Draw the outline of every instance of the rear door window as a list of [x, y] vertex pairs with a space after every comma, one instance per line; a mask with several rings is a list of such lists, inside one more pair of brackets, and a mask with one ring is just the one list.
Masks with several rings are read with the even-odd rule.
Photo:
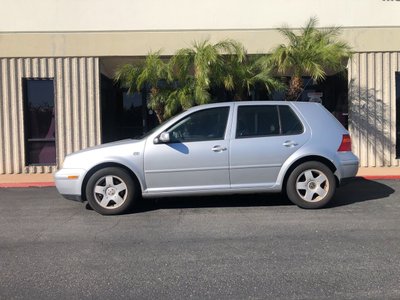
[[264, 136], [289, 135], [299, 134], [303, 132], [303, 127], [301, 122], [291, 108], [286, 105], [254, 105], [250, 106], [238, 106], [237, 119], [236, 138], [261, 137]]

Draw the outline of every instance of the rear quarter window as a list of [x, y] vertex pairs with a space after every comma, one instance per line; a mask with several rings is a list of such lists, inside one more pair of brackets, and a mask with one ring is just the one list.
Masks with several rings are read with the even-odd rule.
[[279, 110], [281, 127], [281, 134], [284, 135], [292, 135], [301, 134], [304, 130], [304, 128], [300, 120], [296, 114], [289, 106], [285, 105], [282, 105], [278, 106]]

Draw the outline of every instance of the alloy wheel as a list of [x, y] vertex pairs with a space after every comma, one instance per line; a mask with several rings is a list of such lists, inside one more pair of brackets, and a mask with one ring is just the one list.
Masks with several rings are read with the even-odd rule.
[[309, 169], [304, 171], [297, 177], [296, 182], [296, 191], [299, 196], [305, 201], [310, 202], [317, 202], [323, 200], [329, 192], [329, 181], [327, 177], [324, 173], [319, 170], [313, 169]]
[[126, 200], [128, 195], [128, 191], [126, 183], [119, 177], [114, 175], [109, 175], [101, 177], [96, 183], [93, 192], [94, 194], [94, 198], [98, 204], [102, 207], [106, 209], [114, 209], [120, 207]]

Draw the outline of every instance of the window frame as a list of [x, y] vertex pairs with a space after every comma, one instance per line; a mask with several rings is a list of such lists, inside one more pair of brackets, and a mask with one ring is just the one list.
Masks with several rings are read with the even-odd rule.
[[[25, 166], [56, 166], [58, 159], [57, 134], [57, 122], [56, 113], [57, 109], [56, 104], [56, 85], [54, 77], [23, 77], [22, 80], [23, 111], [24, 143]], [[29, 123], [30, 121], [28, 105], [29, 104], [28, 87], [28, 81], [51, 81], [53, 89], [53, 102], [54, 120], [54, 124], [55, 130], [53, 138], [29, 138], [30, 134]], [[32, 142], [40, 142], [47, 143], [49, 142], [54, 143], [55, 155], [54, 162], [48, 163], [32, 163], [30, 160], [30, 148], [29, 144]]]

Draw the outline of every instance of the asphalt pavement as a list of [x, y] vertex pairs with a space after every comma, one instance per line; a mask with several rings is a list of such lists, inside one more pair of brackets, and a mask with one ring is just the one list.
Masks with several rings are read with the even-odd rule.
[[302, 210], [277, 194], [161, 199], [142, 203], [136, 212], [120, 216], [102, 216], [80, 203], [64, 200], [53, 187], [37, 188], [0, 189], [0, 299], [81, 299], [85, 298], [104, 299], [248, 299], [400, 299], [400, 180], [371, 181], [360, 178], [354, 182], [338, 190], [329, 208], [317, 210]]

